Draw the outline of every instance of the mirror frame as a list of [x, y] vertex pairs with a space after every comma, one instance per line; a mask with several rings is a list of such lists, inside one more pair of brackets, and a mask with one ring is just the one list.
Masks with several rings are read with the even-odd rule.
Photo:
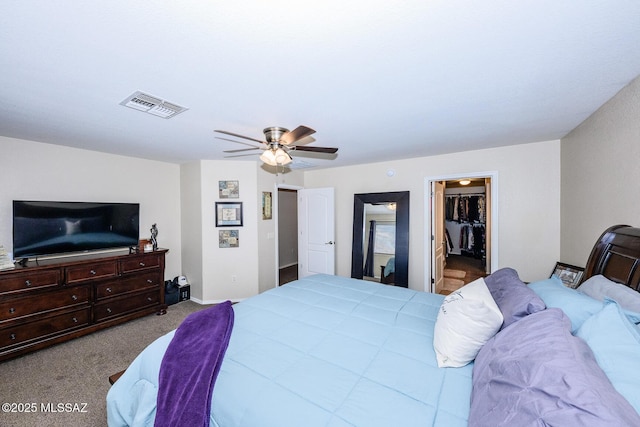
[[400, 192], [370, 193], [354, 194], [353, 236], [352, 243], [352, 259], [351, 278], [363, 279], [364, 259], [363, 240], [364, 224], [364, 205], [368, 203], [383, 203], [396, 202], [396, 232], [395, 255], [395, 278], [394, 285], [402, 287], [408, 287], [408, 266], [409, 244], [409, 191], [404, 191]]

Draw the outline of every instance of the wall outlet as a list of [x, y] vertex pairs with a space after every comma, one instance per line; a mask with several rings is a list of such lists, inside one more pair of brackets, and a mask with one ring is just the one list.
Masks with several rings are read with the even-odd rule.
[[236, 283], [237, 281], [237, 277], [236, 275], [232, 275], [231, 277], [232, 283]]

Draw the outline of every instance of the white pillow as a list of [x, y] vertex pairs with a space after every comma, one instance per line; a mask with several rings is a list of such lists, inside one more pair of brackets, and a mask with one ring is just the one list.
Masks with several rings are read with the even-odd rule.
[[497, 333], [503, 322], [503, 317], [483, 279], [479, 278], [447, 296], [440, 307], [436, 320], [433, 343], [437, 361], [439, 367], [459, 367], [464, 366], [474, 360], [478, 352], [487, 341]]

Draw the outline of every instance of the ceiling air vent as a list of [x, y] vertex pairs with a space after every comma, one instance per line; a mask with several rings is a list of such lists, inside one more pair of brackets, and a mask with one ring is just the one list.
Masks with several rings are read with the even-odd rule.
[[288, 168], [293, 170], [298, 169], [304, 169], [309, 168], [316, 167], [316, 165], [312, 163], [302, 160], [298, 158], [294, 158], [292, 162], [287, 165]]
[[187, 110], [187, 108], [166, 101], [151, 95], [146, 94], [137, 90], [136, 92], [123, 100], [120, 104], [121, 105], [145, 112], [156, 116], [168, 119], [182, 112]]

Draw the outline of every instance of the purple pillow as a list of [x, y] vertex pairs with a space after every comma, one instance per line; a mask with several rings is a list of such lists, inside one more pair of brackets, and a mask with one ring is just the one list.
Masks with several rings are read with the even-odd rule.
[[526, 286], [520, 279], [517, 272], [511, 268], [503, 268], [486, 277], [484, 280], [496, 303], [500, 309], [504, 318], [503, 329], [522, 318], [528, 315], [545, 309], [546, 305], [538, 295]]
[[469, 421], [468, 426], [580, 426], [584, 427], [621, 426], [640, 426], [640, 416], [623, 396], [617, 392], [597, 363], [589, 346], [581, 339], [570, 335], [571, 322], [561, 309], [551, 308], [530, 315], [494, 336], [481, 350], [475, 359]]

